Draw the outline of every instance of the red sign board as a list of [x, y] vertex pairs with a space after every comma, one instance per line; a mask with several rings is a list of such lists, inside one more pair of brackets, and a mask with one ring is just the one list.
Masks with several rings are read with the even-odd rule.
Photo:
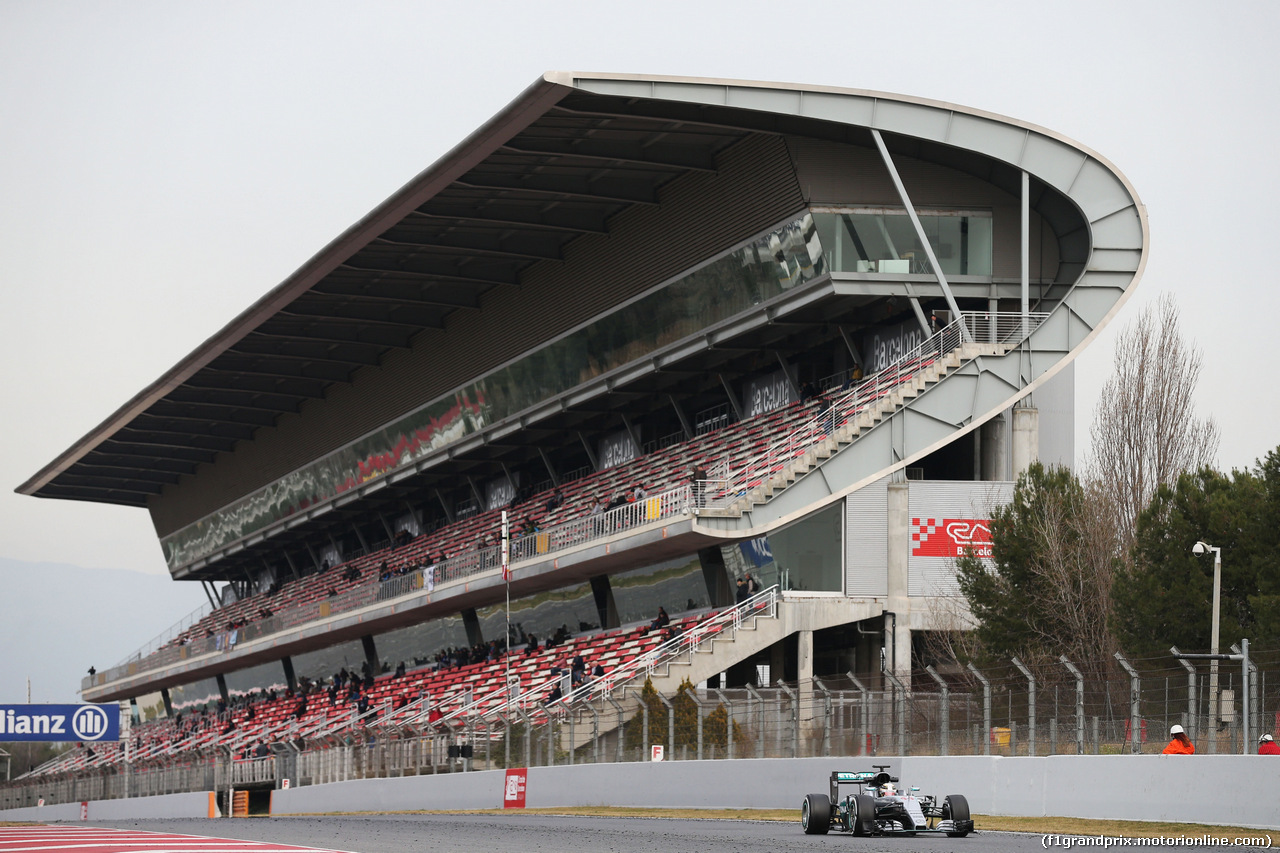
[[506, 770], [503, 808], [525, 808], [527, 780], [527, 768], [514, 768]]
[[960, 557], [970, 549], [976, 557], [990, 557], [992, 552], [989, 520], [912, 518], [912, 556], [929, 557]]

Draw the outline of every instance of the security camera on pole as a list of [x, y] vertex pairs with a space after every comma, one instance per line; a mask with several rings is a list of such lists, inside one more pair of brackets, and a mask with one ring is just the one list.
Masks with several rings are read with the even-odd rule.
[[[1214, 558], [1211, 634], [1211, 645], [1210, 654], [1217, 655], [1219, 650], [1221, 567], [1221, 548], [1209, 545], [1201, 540], [1192, 545], [1192, 553], [1198, 556], [1213, 552]], [[1216, 659], [1210, 659], [1210, 681], [1209, 685], [1211, 734], [1208, 744], [1211, 753], [1216, 751], [1216, 734], [1220, 715], [1218, 685], [1218, 663]]]

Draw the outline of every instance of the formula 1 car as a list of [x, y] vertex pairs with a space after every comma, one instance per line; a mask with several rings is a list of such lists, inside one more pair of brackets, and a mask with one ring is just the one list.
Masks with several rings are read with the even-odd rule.
[[[974, 830], [966, 797], [956, 794], [947, 795], [939, 805], [935, 796], [917, 796], [914, 786], [905, 794], [898, 791], [896, 784], [899, 780], [886, 772], [889, 765], [873, 765], [876, 771], [851, 772], [837, 771], [831, 774], [829, 795], [813, 793], [807, 795], [801, 806], [801, 824], [805, 834], [825, 834], [832, 829], [859, 835], [915, 835], [919, 833], [944, 833], [950, 837], [964, 837]], [[841, 785], [857, 785], [858, 792], [839, 797]]]

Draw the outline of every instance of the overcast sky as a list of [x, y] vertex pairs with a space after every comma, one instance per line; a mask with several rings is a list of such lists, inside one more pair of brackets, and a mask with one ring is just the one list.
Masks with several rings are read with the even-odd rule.
[[[163, 560], [145, 510], [19, 497], [11, 491], [503, 106], [547, 69], [740, 78], [857, 87], [945, 100], [1031, 121], [1093, 147], [1128, 176], [1149, 210], [1152, 242], [1147, 272], [1116, 328], [1165, 290], [1177, 295], [1190, 334], [1206, 353], [1199, 407], [1222, 425], [1221, 467], [1243, 467], [1280, 443], [1273, 355], [1280, 296], [1269, 279], [1277, 230], [1277, 3], [969, 2], [634, 3], [148, 2], [89, 3], [0, 0], [0, 293], [3, 429], [0, 457], [0, 557], [164, 574]], [[1110, 368], [1111, 336], [1106, 334], [1077, 363], [1078, 450], [1084, 450], [1092, 406]], [[0, 620], [15, 598], [0, 594]]]

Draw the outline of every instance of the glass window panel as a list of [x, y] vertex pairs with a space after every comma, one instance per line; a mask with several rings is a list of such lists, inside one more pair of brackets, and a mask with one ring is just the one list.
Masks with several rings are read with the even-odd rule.
[[169, 567], [185, 566], [292, 514], [331, 499], [367, 481], [415, 461], [482, 428], [633, 361], [780, 294], [825, 272], [821, 241], [811, 216], [806, 214], [714, 259], [648, 294], [395, 421], [161, 540]]

